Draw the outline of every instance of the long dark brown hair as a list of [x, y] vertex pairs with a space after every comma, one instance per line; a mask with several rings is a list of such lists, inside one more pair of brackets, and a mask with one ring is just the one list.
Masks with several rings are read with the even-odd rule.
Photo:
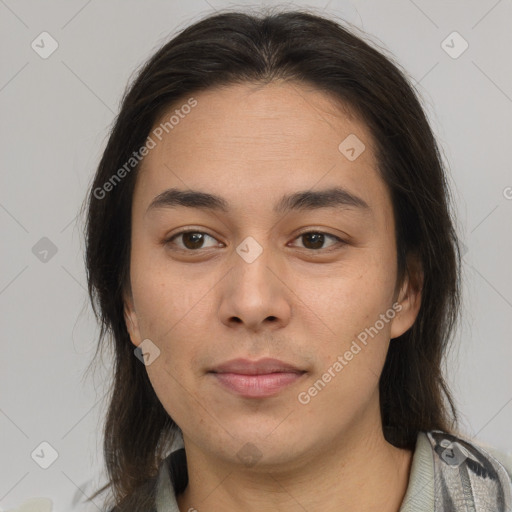
[[443, 375], [442, 364], [457, 322], [460, 299], [460, 254], [447, 180], [440, 152], [417, 95], [403, 71], [382, 48], [377, 49], [340, 23], [303, 9], [245, 13], [227, 11], [208, 16], [181, 31], [153, 55], [143, 66], [125, 94], [84, 206], [86, 210], [86, 261], [89, 296], [101, 329], [96, 354], [108, 343], [114, 351], [114, 372], [104, 430], [104, 456], [110, 482], [94, 495], [111, 486], [117, 510], [128, 510], [118, 505], [130, 503], [131, 511], [151, 506], [151, 490], [162, 458], [166, 456], [179, 430], [159, 401], [152, 387], [143, 364], [135, 356], [123, 316], [123, 295], [129, 286], [129, 272], [132, 200], [138, 165], [106, 192], [104, 186], [144, 143], [158, 118], [172, 105], [184, 102], [194, 94], [212, 87], [238, 83], [265, 84], [279, 79], [312, 86], [345, 104], [364, 121], [374, 137], [380, 174], [390, 190], [396, 222], [397, 258], [399, 282], [407, 275], [414, 277], [409, 263], [409, 255], [417, 255], [423, 271], [422, 304], [417, 318], [411, 329], [391, 342], [379, 384], [382, 421], [386, 439], [395, 446], [414, 449], [418, 432], [435, 429], [453, 432], [457, 427], [457, 412]]

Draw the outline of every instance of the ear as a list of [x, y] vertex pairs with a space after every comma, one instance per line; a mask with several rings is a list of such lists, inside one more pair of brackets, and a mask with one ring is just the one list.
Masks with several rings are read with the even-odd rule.
[[124, 310], [124, 317], [127, 330], [130, 336], [131, 341], [134, 345], [138, 347], [142, 341], [140, 333], [139, 324], [137, 314], [134, 307], [133, 299], [131, 291], [130, 291], [123, 294]]
[[424, 277], [422, 267], [418, 256], [410, 256], [407, 261], [407, 266], [404, 280], [401, 287], [396, 300], [400, 307], [396, 309], [397, 311], [396, 316], [392, 319], [390, 335], [391, 339], [399, 337], [412, 327], [416, 319], [421, 306], [422, 292]]

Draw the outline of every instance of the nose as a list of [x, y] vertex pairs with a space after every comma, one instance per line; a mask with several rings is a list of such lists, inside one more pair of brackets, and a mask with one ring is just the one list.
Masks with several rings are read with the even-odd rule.
[[286, 276], [284, 271], [278, 264], [276, 258], [272, 258], [271, 249], [266, 249], [253, 261], [245, 259], [238, 254], [234, 254], [234, 262], [231, 270], [224, 279], [224, 283], [221, 292], [221, 301], [219, 309], [221, 322], [230, 327], [245, 326], [246, 330], [257, 331], [265, 328], [278, 329], [288, 324], [291, 314], [291, 308], [290, 299], [293, 294], [286, 282]]

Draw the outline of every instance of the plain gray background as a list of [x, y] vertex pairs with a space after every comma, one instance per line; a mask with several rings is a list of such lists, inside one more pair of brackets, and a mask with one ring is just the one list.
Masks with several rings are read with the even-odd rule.
[[[106, 404], [103, 400], [110, 368], [108, 363], [95, 374], [83, 374], [93, 355], [98, 331], [87, 300], [80, 218], [76, 218], [125, 88], [136, 69], [179, 29], [218, 9], [280, 4], [271, 2], [252, 3], [215, 0], [161, 1], [28, 1], [0, 0], [0, 42], [3, 56], [0, 63], [1, 153], [0, 223], [2, 231], [0, 289], [2, 339], [0, 415], [1, 439], [0, 510], [16, 509], [30, 497], [50, 497], [54, 511], [101, 510], [101, 500], [87, 507], [76, 502], [102, 481], [101, 427]], [[322, 1], [285, 4], [309, 7], [348, 21], [368, 34], [368, 39], [389, 51], [406, 70], [419, 91], [450, 170], [450, 180], [458, 212], [458, 227], [465, 246], [463, 275], [464, 309], [455, 349], [450, 355], [447, 373], [467, 434], [512, 455], [512, 273], [510, 269], [512, 246], [512, 177], [510, 159], [512, 120], [512, 4], [511, 0], [449, 1], [402, 0], [386, 1]], [[51, 40], [41, 32], [48, 32], [59, 47], [45, 59], [30, 46], [34, 40], [39, 52], [51, 50]], [[59, 457], [45, 470], [35, 460], [50, 459], [53, 448]]]

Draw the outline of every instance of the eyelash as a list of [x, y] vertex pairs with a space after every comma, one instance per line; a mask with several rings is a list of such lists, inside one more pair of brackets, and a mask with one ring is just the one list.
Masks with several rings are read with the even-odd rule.
[[[346, 244], [346, 242], [340, 238], [334, 235], [321, 231], [317, 231], [314, 230], [310, 231], [306, 231], [301, 233], [296, 236], [295, 240], [305, 235], [312, 234], [320, 234], [326, 237], [334, 239], [338, 242], [329, 248], [321, 249], [313, 249], [303, 248], [312, 252], [326, 252], [334, 249], [338, 246], [342, 246]], [[189, 230], [184, 230], [174, 234], [170, 237], [164, 240], [163, 243], [165, 245], [174, 244], [173, 240], [179, 237], [179, 236], [191, 233], [205, 235], [211, 238], [217, 240], [212, 236], [207, 233], [197, 230]], [[180, 246], [177, 250], [184, 252], [198, 252], [204, 248], [194, 249], [180, 248]]]

